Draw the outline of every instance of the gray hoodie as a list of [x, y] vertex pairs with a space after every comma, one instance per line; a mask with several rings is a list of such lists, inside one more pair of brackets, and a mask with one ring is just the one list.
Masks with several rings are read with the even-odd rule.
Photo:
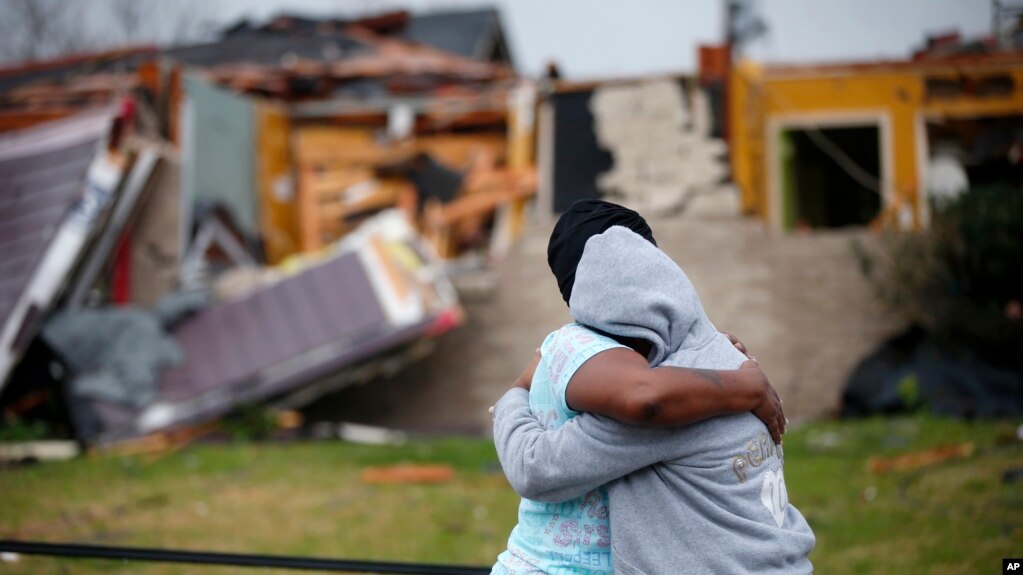
[[[495, 443], [504, 470], [513, 487], [524, 498], [554, 502], [571, 499], [603, 484], [608, 484], [613, 558], [617, 574], [718, 573], [811, 573], [813, 568], [807, 557], [816, 542], [811, 529], [796, 508], [789, 504], [784, 482], [782, 449], [774, 445], [764, 424], [751, 413], [719, 417], [682, 428], [652, 428], [632, 426], [591, 414], [580, 414], [558, 429], [545, 432], [530, 411], [526, 390], [512, 388], [495, 406]], [[615, 335], [642, 338], [654, 344], [648, 360], [653, 365], [736, 370], [745, 358], [710, 322], [691, 283], [679, 267], [659, 249], [624, 227], [613, 227], [588, 241], [577, 270], [570, 306], [576, 321]]]

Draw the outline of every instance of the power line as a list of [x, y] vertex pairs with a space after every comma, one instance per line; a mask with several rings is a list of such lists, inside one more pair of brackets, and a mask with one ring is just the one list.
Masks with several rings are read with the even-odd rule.
[[0, 552], [70, 558], [79, 558], [209, 565], [339, 572], [414, 575], [486, 575], [492, 572], [490, 568], [468, 566], [350, 560], [273, 555], [261, 555], [182, 550], [170, 550], [150, 548], [120, 547], [0, 540]]

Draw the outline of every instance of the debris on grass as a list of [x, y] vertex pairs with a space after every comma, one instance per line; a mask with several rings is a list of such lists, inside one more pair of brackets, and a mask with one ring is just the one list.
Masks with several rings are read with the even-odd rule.
[[337, 425], [336, 431], [339, 438], [347, 442], [370, 445], [392, 445], [397, 446], [404, 445], [407, 441], [407, 435], [403, 432], [380, 427], [359, 424], [347, 423], [341, 423]]
[[38, 441], [14, 442], [0, 443], [0, 462], [45, 461], [55, 461], [73, 458], [79, 453], [78, 445], [74, 441], [52, 440]]
[[807, 435], [806, 443], [809, 448], [814, 451], [828, 451], [837, 448], [843, 443], [843, 439], [840, 433], [828, 430], [830, 431], [816, 431]]
[[895, 471], [906, 471], [936, 464], [951, 459], [971, 457], [975, 449], [974, 443], [956, 444], [939, 446], [928, 450], [891, 457], [873, 457], [868, 460], [868, 467], [872, 473], [879, 474]]
[[445, 483], [455, 478], [455, 470], [449, 465], [407, 465], [400, 465], [365, 468], [360, 475], [363, 483], [372, 484], [402, 484], [417, 483], [428, 484]]
[[124, 456], [140, 455], [149, 456], [160, 456], [175, 452], [200, 439], [216, 431], [218, 427], [216, 423], [204, 423], [198, 425], [183, 427], [172, 430], [151, 433], [141, 437], [133, 438], [93, 448], [90, 452], [99, 455]]

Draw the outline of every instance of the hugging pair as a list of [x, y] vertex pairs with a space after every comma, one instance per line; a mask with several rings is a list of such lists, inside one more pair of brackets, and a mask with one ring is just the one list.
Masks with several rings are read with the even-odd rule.
[[680, 268], [657, 247], [647, 223], [635, 212], [607, 202], [586, 199], [573, 205], [557, 222], [548, 249], [548, 260], [575, 321], [546, 336], [532, 365], [494, 407], [494, 439], [505, 475], [522, 498], [516, 525], [493, 570], [493, 574], [574, 573], [666, 574], [671, 573], [810, 573], [814, 535], [802, 515], [788, 503], [780, 441], [785, 422], [778, 397], [759, 368], [708, 320], [693, 286]]

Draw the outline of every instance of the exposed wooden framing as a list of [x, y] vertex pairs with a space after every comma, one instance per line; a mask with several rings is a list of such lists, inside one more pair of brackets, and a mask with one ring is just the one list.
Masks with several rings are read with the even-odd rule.
[[296, 184], [292, 172], [289, 137], [290, 124], [284, 108], [268, 103], [262, 102], [256, 105], [256, 125], [257, 181], [260, 199], [260, 224], [267, 263], [274, 265], [290, 254], [299, 252], [300, 242], [298, 208], [294, 200]]
[[427, 223], [434, 225], [451, 226], [467, 218], [486, 214], [493, 211], [497, 206], [510, 201], [528, 198], [535, 194], [536, 189], [534, 176], [529, 173], [500, 172], [494, 174], [494, 183], [501, 181], [506, 184], [489, 190], [466, 194], [448, 203], [443, 205], [433, 220]]

